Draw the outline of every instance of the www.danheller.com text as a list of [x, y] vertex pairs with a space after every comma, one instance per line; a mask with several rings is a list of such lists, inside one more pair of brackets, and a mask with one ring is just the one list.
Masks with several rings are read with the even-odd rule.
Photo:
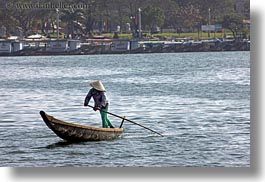
[[39, 2], [34, 3], [18, 2], [9, 2], [4, 6], [8, 9], [86, 9], [90, 8], [90, 6], [89, 4], [79, 3], [75, 4], [71, 4], [64, 2], [60, 2], [56, 3], [52, 2], [43, 3]]

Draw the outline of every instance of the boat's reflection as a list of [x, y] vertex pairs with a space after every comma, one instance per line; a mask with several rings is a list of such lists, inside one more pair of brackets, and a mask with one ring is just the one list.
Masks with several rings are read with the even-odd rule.
[[60, 141], [55, 143], [54, 143], [46, 146], [47, 149], [51, 149], [63, 147], [69, 147], [70, 145], [79, 144], [82, 142], [77, 143], [79, 142], [74, 142], [64, 141]]

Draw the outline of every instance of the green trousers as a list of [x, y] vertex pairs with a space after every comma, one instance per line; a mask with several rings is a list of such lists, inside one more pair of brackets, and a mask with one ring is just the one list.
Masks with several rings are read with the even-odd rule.
[[[110, 128], [108, 127], [113, 128], [114, 128], [114, 127], [108, 118], [107, 113], [106, 113], [108, 110], [108, 104], [103, 110], [103, 107], [101, 111], [100, 111], [102, 122], [102, 127], [105, 128]], [[103, 112], [104, 111], [106, 112]]]

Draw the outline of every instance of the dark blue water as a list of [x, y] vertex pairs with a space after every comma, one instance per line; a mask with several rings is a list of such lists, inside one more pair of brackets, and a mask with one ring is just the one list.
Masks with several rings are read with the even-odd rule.
[[[0, 147], [0, 166], [149, 166], [205, 166], [246, 167], [250, 166], [250, 52], [221, 52], [217, 53], [195, 53], [161, 54], [111, 55], [28, 57], [0, 57], [0, 80], [1, 84], [0, 93], [0, 134], [1, 138]], [[127, 118], [163, 134], [164, 138], [154, 134], [140, 127], [128, 123], [124, 123], [125, 131], [119, 140], [98, 142], [88, 142], [76, 144], [65, 143], [52, 132], [44, 123], [39, 115], [39, 111], [43, 110], [57, 118], [70, 122], [88, 125], [101, 126], [100, 114], [82, 105], [89, 88], [88, 82], [101, 79], [106, 89], [111, 103], [109, 111]], [[118, 127], [121, 121], [120, 119], [110, 116], [112, 123]]]

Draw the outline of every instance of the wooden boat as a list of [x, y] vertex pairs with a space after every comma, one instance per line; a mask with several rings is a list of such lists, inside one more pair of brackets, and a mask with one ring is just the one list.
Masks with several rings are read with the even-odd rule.
[[76, 124], [65, 122], [61, 120], [54, 118], [54, 117], [47, 114], [43, 111], [40, 111], [40, 114], [47, 126], [58, 136], [63, 139], [67, 141], [74, 142], [95, 141], [110, 140], [112, 140], [117, 138], [123, 133], [124, 129], [122, 128], [100, 128], [91, 126], [87, 126]]

